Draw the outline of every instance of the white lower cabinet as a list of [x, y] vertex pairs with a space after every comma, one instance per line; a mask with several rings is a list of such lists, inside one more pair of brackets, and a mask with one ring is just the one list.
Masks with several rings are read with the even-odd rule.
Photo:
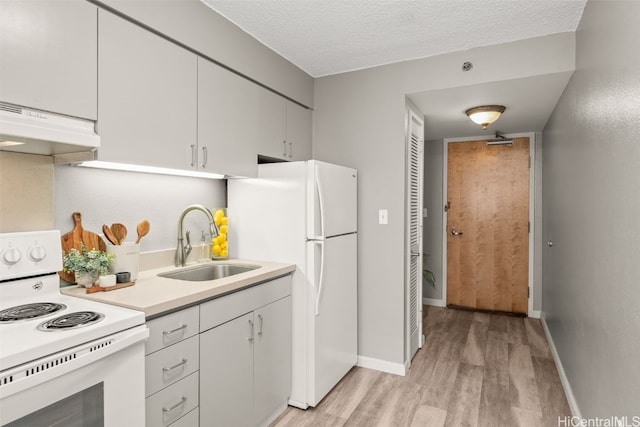
[[146, 427], [216, 427], [237, 427], [264, 426], [275, 419], [285, 408], [290, 394], [291, 381], [291, 274], [146, 322], [151, 333], [146, 345], [145, 373], [146, 391]]
[[291, 277], [287, 276], [201, 305], [200, 365], [200, 426], [263, 426], [272, 421], [286, 407], [291, 385]]

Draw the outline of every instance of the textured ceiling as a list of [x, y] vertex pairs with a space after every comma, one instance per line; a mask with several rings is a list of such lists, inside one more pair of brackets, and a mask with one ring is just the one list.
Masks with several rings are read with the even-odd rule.
[[587, 0], [201, 0], [254, 37], [314, 77], [329, 75], [401, 61], [563, 32], [575, 31]]

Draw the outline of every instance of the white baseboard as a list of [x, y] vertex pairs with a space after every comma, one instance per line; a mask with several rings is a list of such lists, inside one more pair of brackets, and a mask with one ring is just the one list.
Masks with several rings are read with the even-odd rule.
[[358, 355], [357, 362], [357, 366], [370, 369], [402, 376], [405, 376], [407, 369], [403, 363], [396, 363], [378, 359]]
[[548, 328], [546, 321], [545, 313], [542, 311], [540, 317], [544, 332], [546, 337], [561, 381], [572, 415], [582, 420], [582, 417], [570, 384], [556, 348], [555, 344]]
[[440, 307], [446, 307], [446, 302], [440, 299], [424, 298], [423, 299], [422, 301], [424, 305], [428, 305]]
[[541, 311], [539, 310], [533, 310], [532, 312], [528, 314], [529, 317], [539, 319], [541, 318]]

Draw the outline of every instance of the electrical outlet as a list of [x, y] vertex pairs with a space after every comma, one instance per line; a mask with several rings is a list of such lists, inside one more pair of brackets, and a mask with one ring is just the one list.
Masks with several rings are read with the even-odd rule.
[[379, 224], [383, 224], [384, 225], [388, 224], [388, 210], [384, 209], [380, 209], [379, 212]]
[[428, 212], [427, 208], [423, 208], [423, 218], [427, 218], [428, 216]]

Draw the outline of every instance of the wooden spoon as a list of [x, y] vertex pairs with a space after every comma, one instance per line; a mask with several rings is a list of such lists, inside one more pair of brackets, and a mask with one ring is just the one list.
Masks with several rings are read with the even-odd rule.
[[137, 226], [137, 232], [138, 236], [136, 242], [134, 243], [138, 244], [140, 242], [141, 238], [147, 235], [150, 229], [150, 225], [149, 221], [145, 219], [140, 222]]
[[111, 230], [116, 238], [118, 242], [120, 246], [124, 241], [127, 235], [127, 230], [126, 226], [120, 223], [115, 223], [111, 225]]
[[109, 227], [105, 224], [102, 227], [102, 229], [103, 233], [108, 240], [114, 245], [119, 245], [118, 239], [117, 238]]

